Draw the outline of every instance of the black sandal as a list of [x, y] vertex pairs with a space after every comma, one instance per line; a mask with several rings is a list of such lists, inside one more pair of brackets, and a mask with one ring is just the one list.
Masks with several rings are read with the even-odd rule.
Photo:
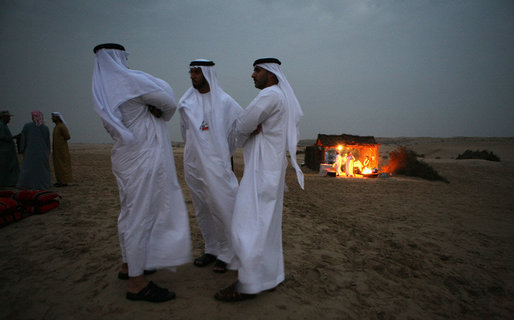
[[147, 286], [137, 293], [133, 293], [129, 292], [126, 293], [126, 298], [129, 300], [139, 301], [160, 302], [164, 302], [175, 298], [175, 293], [164, 288], [159, 287], [151, 281], [150, 281]]
[[217, 259], [214, 265], [213, 270], [214, 272], [219, 273], [225, 273], [227, 270], [227, 263], [218, 259]]
[[194, 260], [194, 265], [198, 267], [204, 267], [213, 262], [216, 261], [216, 256], [212, 255], [213, 254], [204, 253], [202, 256]]

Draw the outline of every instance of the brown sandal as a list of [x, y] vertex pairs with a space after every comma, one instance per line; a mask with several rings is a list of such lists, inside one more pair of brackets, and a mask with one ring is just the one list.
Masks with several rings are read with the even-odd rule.
[[215, 295], [215, 299], [225, 302], [234, 302], [251, 299], [256, 297], [256, 294], [249, 294], [241, 293], [237, 291], [237, 286], [238, 282], [236, 281], [231, 285], [225, 288], [218, 291]]

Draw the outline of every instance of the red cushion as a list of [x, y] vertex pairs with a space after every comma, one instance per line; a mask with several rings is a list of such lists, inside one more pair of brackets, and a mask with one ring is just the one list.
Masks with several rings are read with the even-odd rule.
[[7, 213], [0, 215], [0, 228], [10, 224], [14, 222], [18, 221], [30, 215], [26, 214], [24, 214], [18, 211], [17, 212]]
[[15, 192], [8, 190], [0, 190], [0, 198], [12, 198], [15, 193]]
[[27, 205], [23, 207], [23, 211], [26, 213], [40, 214], [45, 213], [59, 206], [59, 201], [57, 200], [51, 200], [48, 202], [43, 204], [35, 205]]
[[23, 190], [15, 194], [13, 198], [18, 201], [23, 205], [28, 204], [37, 205], [46, 203], [60, 196], [58, 194], [51, 191], [39, 190]]
[[9, 198], [0, 198], [0, 214], [7, 213], [9, 213], [17, 210], [18, 206], [18, 204], [16, 200]]

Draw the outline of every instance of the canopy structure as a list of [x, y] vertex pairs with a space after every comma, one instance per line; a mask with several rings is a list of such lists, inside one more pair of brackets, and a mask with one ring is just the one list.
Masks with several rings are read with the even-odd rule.
[[306, 147], [305, 156], [305, 165], [312, 170], [319, 170], [321, 163], [330, 164], [334, 163], [338, 151], [343, 155], [351, 153], [355, 159], [364, 163], [367, 158], [369, 161], [369, 167], [374, 168], [378, 168], [378, 163], [379, 155], [378, 150], [380, 145], [378, 144], [373, 136], [361, 136], [345, 134], [337, 135], [318, 134], [318, 135], [315, 145]]

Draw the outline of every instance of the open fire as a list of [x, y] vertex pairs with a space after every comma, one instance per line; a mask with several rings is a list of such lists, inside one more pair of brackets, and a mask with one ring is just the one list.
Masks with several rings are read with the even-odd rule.
[[329, 135], [319, 134], [315, 144], [306, 148], [305, 163], [308, 167], [314, 170], [319, 170], [320, 174], [341, 177], [360, 177], [362, 178], [377, 177], [379, 165], [378, 161], [379, 157], [378, 149], [379, 145], [372, 136], [359, 136], [343, 134], [341, 135]]
[[378, 174], [377, 148], [368, 146], [354, 145], [350, 146], [339, 145], [334, 148], [328, 148], [325, 152], [325, 163], [321, 163], [320, 172], [323, 176], [325, 174], [338, 177], [376, 177]]

